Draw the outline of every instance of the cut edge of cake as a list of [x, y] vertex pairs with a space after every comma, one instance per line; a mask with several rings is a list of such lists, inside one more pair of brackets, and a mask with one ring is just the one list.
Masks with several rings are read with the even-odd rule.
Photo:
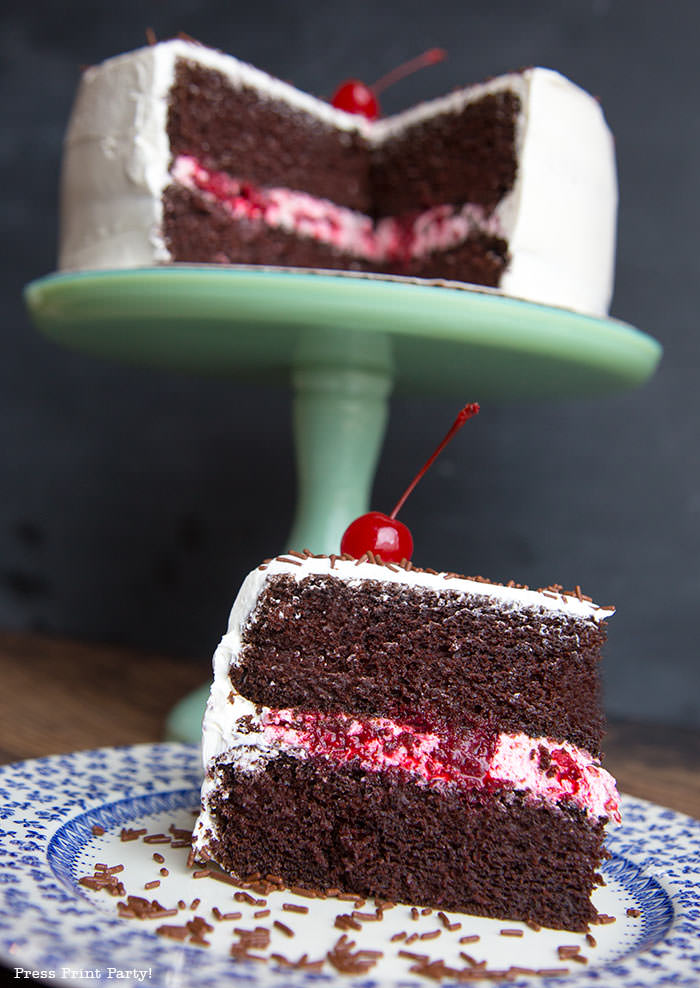
[[492, 213], [508, 245], [508, 259], [498, 289], [507, 295], [602, 315], [607, 311], [612, 291], [617, 197], [613, 141], [599, 106], [592, 96], [550, 69], [528, 68], [431, 100], [389, 118], [373, 122], [338, 109], [228, 55], [189, 41], [173, 40], [115, 57], [84, 72], [66, 137], [62, 175], [60, 269], [73, 270], [136, 267], [172, 263], [163, 231], [163, 194], [172, 182], [172, 158], [167, 131], [170, 93], [179, 59], [192, 62], [221, 73], [232, 87], [254, 87], [264, 99], [278, 100], [318, 121], [377, 147], [439, 114], [452, 114], [486, 95], [507, 91], [515, 93], [521, 106], [516, 121], [517, 172], [514, 186]]
[[[364, 774], [377, 799], [386, 780], [405, 799], [423, 800], [435, 819], [461, 809], [460, 799], [470, 803], [478, 818], [487, 811], [478, 789], [441, 785], [439, 772], [455, 766], [433, 761], [445, 737], [432, 734], [431, 724], [335, 711], [328, 713], [270, 707], [245, 697], [232, 683], [231, 672], [241, 665], [247, 630], [267, 587], [291, 578], [299, 587], [331, 577], [353, 587], [369, 583], [389, 588], [406, 587], [449, 596], [450, 591], [489, 603], [531, 613], [598, 624], [614, 612], [614, 608], [597, 606], [579, 592], [565, 594], [559, 586], [536, 591], [520, 586], [505, 586], [484, 580], [363, 560], [292, 553], [265, 562], [246, 578], [232, 609], [227, 632], [214, 655], [214, 680], [204, 722], [202, 753], [205, 771], [201, 812], [194, 829], [193, 858], [202, 861], [214, 861], [231, 870], [223, 828], [231, 826], [224, 814], [219, 820], [216, 807], [224, 806], [232, 790], [243, 786], [252, 801], [271, 793], [265, 774], [271, 770], [290, 786], [290, 798], [303, 800], [304, 786], [319, 787], [316, 771], [356, 799], [358, 779]], [[596, 915], [588, 901], [602, 853], [603, 826], [606, 821], [619, 822], [618, 799], [613, 779], [590, 753], [561, 738], [533, 737], [513, 732], [497, 733], [486, 757], [496, 818], [508, 812], [537, 829], [537, 841], [544, 840], [553, 810], [553, 823], [564, 842], [587, 848], [588, 861], [575, 863], [577, 910], [561, 918], [561, 928], [581, 928]], [[508, 908], [551, 927], [560, 925], [552, 899], [542, 912], [512, 905], [492, 914], [484, 903], [482, 914], [509, 918]], [[413, 758], [411, 771], [385, 773], [384, 768], [396, 767], [392, 746], [386, 747], [386, 738], [402, 738]], [[350, 756], [337, 741], [337, 732], [370, 737], [366, 753], [359, 749]], [[573, 772], [579, 788], [573, 796], [562, 779]], [[553, 849], [548, 868], [560, 869], [559, 850]], [[288, 605], [280, 604], [279, 622], [289, 622]], [[437, 905], [459, 908], [447, 894]], [[304, 886], [304, 877], [295, 872], [294, 882]], [[500, 901], [508, 902], [507, 892], [499, 888]]]

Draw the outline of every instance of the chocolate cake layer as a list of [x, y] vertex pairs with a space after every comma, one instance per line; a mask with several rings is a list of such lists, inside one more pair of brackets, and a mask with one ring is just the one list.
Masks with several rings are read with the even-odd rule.
[[171, 184], [164, 194], [164, 213], [163, 224], [165, 241], [175, 261], [195, 263], [242, 263], [352, 270], [366, 270], [361, 260], [339, 252], [331, 246], [308, 237], [301, 237], [278, 228], [271, 228], [256, 220], [234, 219], [219, 205], [208, 202], [199, 193]]
[[401, 215], [443, 204], [475, 203], [491, 210], [513, 186], [516, 172], [515, 124], [521, 103], [516, 95], [507, 91], [489, 94], [457, 111], [416, 123], [391, 140], [372, 147], [363, 136], [351, 130], [340, 131], [304, 111], [275, 101], [246, 86], [234, 87], [218, 72], [179, 58], [170, 95], [167, 129], [173, 158], [185, 153], [206, 161], [208, 166], [262, 186], [279, 186], [299, 190], [375, 216]]
[[597, 916], [590, 899], [602, 855], [603, 824], [589, 822], [581, 812], [570, 807], [554, 808], [528, 801], [514, 791], [488, 795], [415, 785], [400, 774], [367, 774], [351, 766], [330, 769], [321, 759], [301, 760], [282, 755], [269, 762], [263, 771], [241, 774], [230, 765], [221, 766], [221, 786], [211, 798], [210, 807], [220, 832], [209, 848], [215, 859], [225, 869], [241, 877], [254, 872], [278, 874], [288, 885], [320, 889], [335, 887], [348, 892], [488, 916], [529, 921], [556, 928], [581, 931]]
[[339, 250], [330, 245], [307, 236], [300, 236], [282, 229], [269, 227], [259, 221], [231, 217], [223, 207], [208, 201], [195, 191], [172, 184], [164, 193], [164, 238], [174, 261], [194, 263], [245, 263], [361, 271], [417, 277], [449, 279], [496, 287], [507, 261], [507, 245], [502, 239], [482, 233], [474, 234], [457, 246], [404, 262], [386, 263], [371, 262]]
[[170, 95], [167, 128], [173, 159], [179, 154], [195, 155], [216, 170], [225, 171], [238, 179], [252, 181], [259, 185], [278, 186], [300, 190], [363, 212], [371, 212], [372, 200], [369, 184], [369, 160], [366, 141], [354, 131], [340, 131], [297, 108], [275, 101], [248, 87], [234, 88], [219, 72], [179, 58], [176, 65], [176, 80]]
[[490, 287], [497, 287], [508, 260], [506, 241], [500, 238], [477, 232], [457, 246], [444, 250], [436, 251], [419, 258], [414, 258], [404, 264], [387, 265], [380, 273], [392, 274], [423, 278], [460, 281]]
[[597, 666], [606, 631], [599, 623], [537, 608], [522, 608], [472, 595], [368, 581], [359, 584], [312, 575], [300, 581], [285, 575], [271, 577], [243, 634], [240, 663], [231, 667], [230, 680], [241, 695], [264, 706], [402, 718], [419, 711], [426, 721], [460, 729], [485, 723], [495, 730], [567, 740], [597, 756], [603, 731]]
[[398, 137], [372, 150], [372, 190], [377, 215], [397, 215], [446, 203], [471, 202], [492, 210], [513, 186], [516, 174], [515, 124], [521, 103], [515, 94], [506, 91], [487, 95], [458, 111], [427, 119], [408, 128]]

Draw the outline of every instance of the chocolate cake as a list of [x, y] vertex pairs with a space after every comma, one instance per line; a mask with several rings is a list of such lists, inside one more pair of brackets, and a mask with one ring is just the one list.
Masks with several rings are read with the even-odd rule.
[[84, 72], [67, 134], [63, 169], [60, 267], [64, 269], [119, 268], [178, 262], [283, 266], [453, 281], [499, 289], [511, 295], [599, 314], [606, 313], [612, 289], [617, 191], [612, 138], [596, 101], [556, 72], [532, 67], [422, 104], [395, 117], [374, 121], [339, 110], [231, 57], [186, 40], [174, 40], [117, 57]]
[[614, 780], [599, 764], [602, 724], [598, 671], [605, 619], [612, 611], [555, 587], [540, 591], [346, 557], [291, 554], [266, 562], [246, 578], [233, 608], [227, 632], [214, 655], [214, 679], [203, 727], [204, 780], [201, 812], [194, 831], [194, 857], [214, 862], [240, 879], [252, 873], [275, 874], [290, 886], [347, 892], [578, 931], [597, 917], [590, 899], [603, 855], [604, 823], [620, 820]]

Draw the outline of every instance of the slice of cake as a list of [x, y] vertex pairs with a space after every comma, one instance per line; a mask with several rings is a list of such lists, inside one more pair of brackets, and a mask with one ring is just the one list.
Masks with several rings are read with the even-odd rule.
[[60, 267], [64, 269], [121, 268], [177, 262], [248, 264], [356, 271], [462, 282], [498, 288], [511, 295], [599, 314], [606, 313], [612, 290], [617, 193], [612, 138], [596, 100], [554, 71], [532, 68], [452, 93], [391, 118], [372, 122], [335, 108], [229, 56], [188, 41], [174, 39], [111, 59], [84, 73], [66, 137], [63, 171]]
[[204, 722], [202, 810], [193, 833], [196, 860], [214, 862], [241, 879], [255, 872], [279, 876], [289, 886], [329, 889], [581, 931], [597, 916], [590, 899], [603, 855], [604, 823], [620, 820], [614, 780], [599, 764], [602, 725], [598, 670], [604, 618], [613, 613], [556, 587], [539, 592], [402, 566], [343, 558], [290, 554], [265, 563], [247, 577], [232, 610], [228, 630], [214, 656], [214, 680]]

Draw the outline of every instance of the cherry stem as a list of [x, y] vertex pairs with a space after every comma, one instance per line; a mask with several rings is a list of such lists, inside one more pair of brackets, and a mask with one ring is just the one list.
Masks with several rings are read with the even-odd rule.
[[422, 68], [441, 62], [447, 57], [447, 53], [444, 49], [433, 48], [420, 55], [402, 64], [383, 76], [369, 87], [375, 95], [407, 76]]
[[462, 408], [451, 427], [441, 442], [423, 466], [400, 498], [389, 517], [394, 520], [408, 497], [435, 460], [468, 419], [479, 413], [480, 407], [478, 403], [469, 403]]

